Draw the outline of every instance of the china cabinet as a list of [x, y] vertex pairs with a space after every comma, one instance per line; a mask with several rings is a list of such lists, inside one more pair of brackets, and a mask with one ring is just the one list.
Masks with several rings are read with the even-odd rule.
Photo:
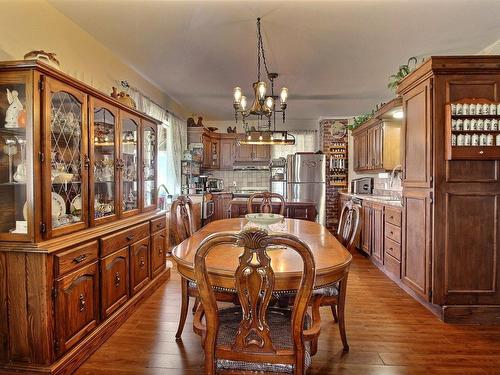
[[150, 295], [170, 274], [165, 261], [168, 245], [168, 225], [165, 212], [157, 208], [157, 121], [41, 62], [0, 62], [0, 295], [0, 373], [70, 373], [107, 339], [146, 297]]

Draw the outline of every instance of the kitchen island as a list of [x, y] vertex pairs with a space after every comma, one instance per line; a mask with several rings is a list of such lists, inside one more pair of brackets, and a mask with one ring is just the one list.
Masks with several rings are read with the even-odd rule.
[[[315, 221], [317, 217], [317, 212], [315, 202], [309, 201], [303, 201], [301, 202], [285, 202], [285, 217], [290, 218], [306, 220], [311, 221]], [[234, 218], [244, 217], [248, 213], [247, 204], [248, 198], [234, 198], [231, 202], [231, 217]], [[273, 202], [273, 212], [279, 214], [280, 202]], [[259, 212], [259, 203], [256, 199], [253, 204], [253, 212]]]

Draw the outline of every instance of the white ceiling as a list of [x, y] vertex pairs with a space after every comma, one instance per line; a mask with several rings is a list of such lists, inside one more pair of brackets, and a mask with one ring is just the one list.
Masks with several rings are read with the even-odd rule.
[[452, 0], [374, 1], [368, 0], [320, 1], [175, 1], [49, 0], [53, 5], [117, 54], [121, 58], [192, 112], [204, 115], [207, 120], [229, 120], [233, 119], [232, 88], [238, 85], [250, 96], [251, 83], [256, 80], [256, 17], [261, 16], [269, 68], [281, 74], [277, 86], [286, 85], [290, 93], [288, 117], [295, 120], [356, 114], [368, 111], [378, 102], [391, 98], [391, 92], [386, 88], [388, 76], [411, 56], [475, 54], [500, 38], [500, 0]]

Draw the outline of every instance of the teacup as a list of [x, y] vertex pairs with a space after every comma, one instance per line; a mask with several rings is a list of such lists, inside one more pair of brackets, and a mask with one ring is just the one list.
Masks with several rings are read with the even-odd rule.
[[477, 134], [473, 134], [471, 138], [471, 145], [474, 146], [478, 146], [479, 144], [479, 136]]
[[466, 134], [464, 137], [464, 145], [466, 146], [470, 146], [471, 144], [471, 136], [470, 134]]
[[490, 108], [489, 104], [483, 104], [482, 109], [482, 113], [483, 115], [487, 115], [489, 114], [489, 110]]

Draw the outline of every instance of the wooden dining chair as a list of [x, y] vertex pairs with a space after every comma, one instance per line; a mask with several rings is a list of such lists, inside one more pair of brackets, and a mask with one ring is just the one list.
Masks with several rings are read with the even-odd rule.
[[257, 199], [261, 199], [259, 209], [259, 213], [272, 213], [273, 209], [272, 204], [273, 199], [280, 201], [280, 205], [279, 212], [280, 215], [284, 215], [285, 209], [285, 201], [283, 196], [277, 193], [267, 192], [258, 192], [260, 193], [255, 193], [250, 196], [247, 201], [247, 209], [248, 213], [253, 213], [253, 201]]
[[[206, 238], [197, 249], [194, 262], [196, 278], [198, 282], [201, 302], [195, 314], [193, 326], [195, 332], [201, 336], [205, 357], [205, 374], [211, 375], [217, 372], [241, 373], [258, 371], [268, 373], [285, 372], [303, 375], [311, 363], [311, 342], [317, 342], [320, 330], [319, 314], [311, 317], [307, 312], [315, 278], [315, 264], [312, 252], [308, 246], [295, 236], [288, 234], [269, 235], [264, 230], [250, 229], [237, 233], [231, 232], [217, 233]], [[282, 309], [270, 306], [275, 284], [274, 274], [267, 248], [274, 245], [286, 246], [287, 250], [297, 252], [302, 261], [302, 275], [295, 302], [292, 309]], [[232, 244], [244, 249], [234, 252], [235, 256], [239, 256], [239, 264], [234, 274], [235, 286], [241, 305], [227, 308], [219, 307], [207, 271], [206, 259], [212, 248], [222, 244]]]
[[[193, 234], [193, 217], [192, 202], [190, 198], [185, 196], [179, 196], [172, 204], [170, 212], [170, 223], [174, 242], [176, 246]], [[189, 306], [190, 297], [195, 299], [193, 306], [193, 314], [199, 304], [199, 296], [198, 287], [195, 281], [189, 280], [181, 276], [181, 309], [178, 327], [175, 337], [180, 340], [184, 328]], [[221, 301], [234, 302], [235, 298], [234, 291], [217, 290], [217, 299]]]
[[[316, 306], [330, 306], [334, 320], [338, 324], [344, 351], [349, 351], [349, 346], [347, 340], [345, 325], [345, 300], [347, 280], [347, 273], [345, 277], [338, 282], [315, 290], [313, 294], [318, 300]], [[350, 251], [353, 251], [355, 239], [359, 236], [361, 219], [361, 207], [351, 201], [347, 201], [342, 209], [336, 238]]]

